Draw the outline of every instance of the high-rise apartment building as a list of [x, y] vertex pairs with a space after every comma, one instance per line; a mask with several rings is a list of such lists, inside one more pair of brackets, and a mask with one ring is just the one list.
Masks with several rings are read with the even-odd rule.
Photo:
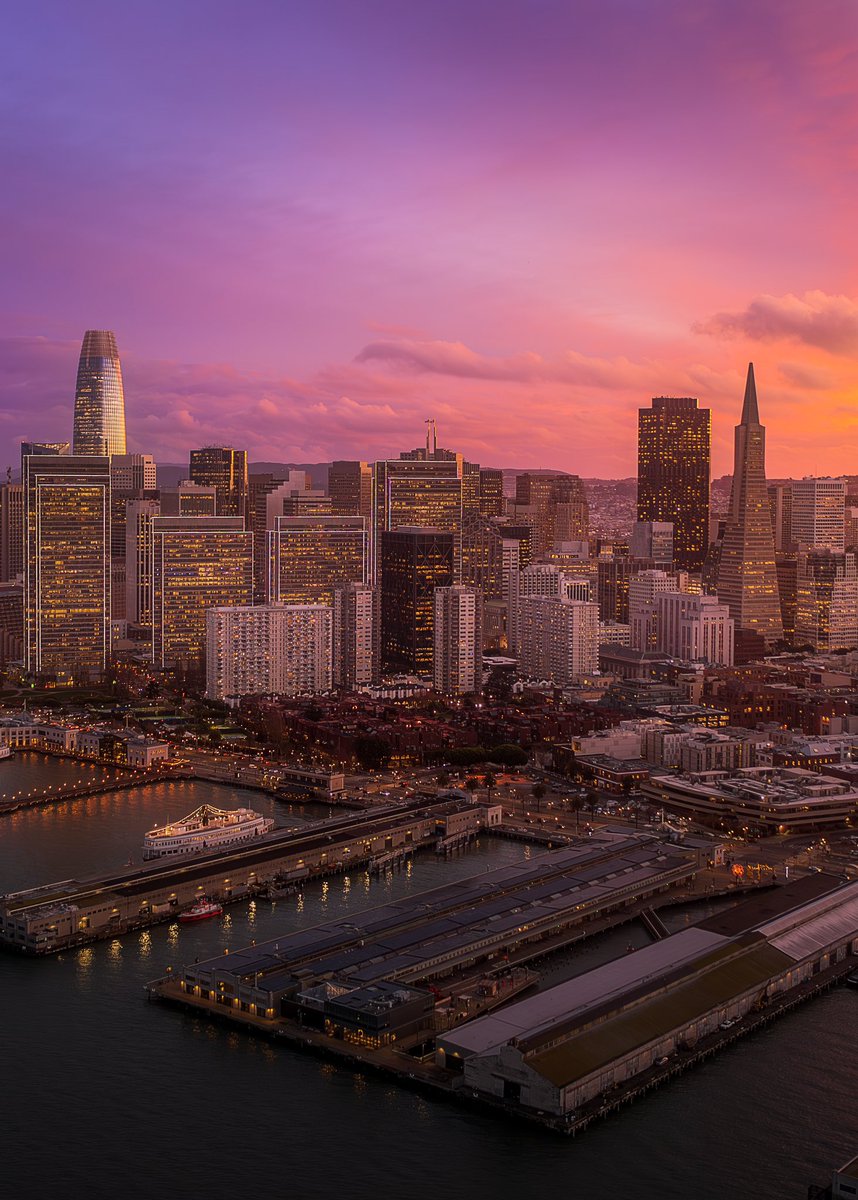
[[366, 583], [368, 574], [368, 539], [365, 518], [358, 516], [333, 516], [324, 514], [293, 517], [275, 516], [273, 529], [269, 533], [269, 579], [268, 598], [270, 603], [304, 604], [332, 604], [334, 588], [347, 583]]
[[737, 648], [740, 638], [758, 638], [767, 648], [784, 636], [778, 589], [770, 506], [765, 475], [765, 428], [760, 424], [753, 366], [749, 363], [741, 421], [735, 430], [734, 469], [729, 512], [721, 549], [717, 578], [717, 595], [727, 605], [734, 620]]
[[333, 631], [332, 638], [332, 677], [334, 686], [347, 691], [374, 683], [377, 673], [376, 608], [374, 590], [365, 583], [348, 583], [334, 588], [332, 610]]
[[562, 567], [553, 564], [533, 563], [526, 567], [512, 570], [509, 580], [508, 621], [508, 642], [510, 653], [517, 654], [519, 650], [519, 628], [522, 602], [533, 596], [560, 597], [563, 593], [566, 575]]
[[456, 585], [434, 589], [434, 685], [439, 694], [453, 696], [478, 693], [482, 690], [482, 615], [483, 601], [481, 593], [473, 588]]
[[655, 651], [658, 644], [658, 604], [660, 594], [680, 590], [675, 574], [658, 569], [650, 569], [635, 573], [630, 577], [628, 599], [629, 609], [630, 645], [633, 649], [641, 651]]
[[246, 695], [272, 693], [285, 696], [319, 693], [331, 689], [332, 610], [326, 605], [218, 606], [206, 612], [206, 696], [218, 700]]
[[78, 366], [74, 411], [73, 450], [76, 456], [126, 454], [125, 404], [121, 367], [114, 332], [90, 329], [84, 336]]
[[206, 609], [218, 607], [243, 607], [252, 603], [252, 535], [244, 530], [244, 517], [171, 517], [157, 516], [152, 518], [152, 659], [160, 668], [176, 664], [193, 671], [205, 668]]
[[825, 547], [800, 552], [797, 557], [795, 625], [794, 640], [797, 646], [810, 645], [817, 651], [824, 652], [858, 648], [858, 571], [855, 553], [834, 551]]
[[82, 680], [96, 679], [106, 670], [111, 653], [110, 492], [110, 468], [108, 456], [62, 456], [38, 455], [23, 458], [23, 484], [25, 545], [24, 564], [25, 663], [28, 671], [36, 676], [63, 675]]
[[189, 475], [192, 482], [217, 489], [217, 516], [244, 516], [247, 510], [248, 476], [247, 451], [226, 447], [208, 447], [190, 451]]
[[673, 550], [675, 565], [688, 571], [701, 571], [709, 544], [709, 510], [711, 410], [699, 408], [697, 398], [655, 397], [650, 408], [639, 410], [638, 475], [637, 515], [639, 521], [672, 522], [674, 527]]
[[841, 553], [845, 547], [845, 519], [846, 483], [844, 479], [824, 478], [806, 478], [791, 482], [791, 540], [798, 547], [826, 548]]
[[372, 514], [372, 466], [368, 462], [337, 460], [330, 465], [328, 479], [328, 492], [330, 496], [332, 514], [340, 516], [364, 516], [369, 527]]
[[702, 661], [713, 666], [732, 666], [734, 659], [734, 623], [725, 604], [720, 603], [716, 596], [673, 591], [661, 592], [657, 597], [658, 607], [657, 650], [686, 662]]
[[380, 601], [381, 623], [381, 659], [384, 670], [430, 676], [434, 674], [434, 596], [436, 587], [449, 587], [454, 582], [456, 534], [452, 531], [431, 527], [403, 527], [383, 532], [381, 544], [381, 594]]
[[598, 670], [598, 652], [600, 637], [599, 609], [597, 604], [558, 596], [533, 595], [523, 600], [520, 607], [519, 662], [521, 674], [534, 679], [545, 680], [561, 687], [577, 683]]

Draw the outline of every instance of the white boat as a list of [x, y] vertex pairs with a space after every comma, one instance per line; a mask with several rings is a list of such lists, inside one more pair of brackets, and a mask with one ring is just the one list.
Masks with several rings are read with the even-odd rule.
[[168, 856], [186, 855], [219, 849], [261, 837], [273, 827], [275, 821], [249, 809], [221, 810], [208, 804], [204, 804], [180, 820], [151, 830], [145, 836], [143, 846], [143, 859], [148, 860]]
[[0, 760], [10, 758], [13, 752], [10, 746], [6, 745], [0, 745]]

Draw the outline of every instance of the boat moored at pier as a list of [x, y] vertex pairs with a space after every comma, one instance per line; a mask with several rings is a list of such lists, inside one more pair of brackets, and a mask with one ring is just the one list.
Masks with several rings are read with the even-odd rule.
[[149, 860], [169, 856], [187, 855], [220, 849], [261, 837], [273, 828], [275, 821], [247, 808], [222, 810], [208, 804], [204, 804], [182, 819], [151, 830], [145, 836], [143, 846], [143, 860]]

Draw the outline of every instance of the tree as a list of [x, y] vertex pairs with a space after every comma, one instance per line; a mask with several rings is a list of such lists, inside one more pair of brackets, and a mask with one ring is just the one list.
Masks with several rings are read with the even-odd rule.
[[583, 805], [583, 799], [579, 794], [571, 798], [571, 806], [575, 814], [576, 822], [576, 835], [579, 831], [579, 815]]
[[541, 812], [541, 802], [547, 793], [547, 789], [544, 783], [538, 782], [533, 785], [531, 789], [532, 794], [537, 803], [537, 810]]
[[387, 740], [376, 735], [365, 735], [356, 739], [354, 750], [355, 756], [362, 767], [369, 770], [379, 770], [385, 768], [389, 763], [392, 753], [392, 746]]
[[436, 774], [436, 781], [439, 787], [447, 787], [450, 782], [450, 777], [448, 771], [442, 770]]
[[478, 778], [474, 776], [469, 776], [465, 782], [465, 786], [473, 795], [480, 786], [480, 782]]
[[489, 804], [491, 801], [491, 796], [493, 788], [497, 785], [497, 779], [492, 773], [487, 771], [484, 776], [483, 784], [488, 794]]

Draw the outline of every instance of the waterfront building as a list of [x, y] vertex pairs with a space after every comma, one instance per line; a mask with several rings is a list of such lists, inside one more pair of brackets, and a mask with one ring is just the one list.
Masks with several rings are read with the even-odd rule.
[[206, 696], [216, 700], [255, 694], [274, 694], [290, 696], [327, 691], [331, 688], [332, 662], [332, 611], [327, 605], [308, 604], [304, 605], [282, 605], [215, 607], [206, 612]]
[[217, 499], [216, 516], [245, 516], [247, 510], [248, 480], [247, 451], [226, 447], [210, 447], [190, 451], [189, 473], [191, 481], [208, 487], [215, 486]]
[[808, 477], [791, 483], [791, 542], [800, 547], [826, 548], [841, 553], [845, 548], [845, 521], [846, 483], [844, 479]]
[[722, 544], [717, 577], [717, 593], [720, 600], [727, 604], [735, 623], [737, 646], [741, 637], [758, 639], [764, 647], [770, 647], [784, 636], [778, 589], [770, 507], [765, 474], [765, 429], [760, 423], [753, 365], [749, 363], [741, 420], [735, 431], [735, 451], [730, 510]]
[[175, 517], [153, 516], [152, 524], [152, 658], [159, 667], [178, 665], [192, 671], [204, 669], [206, 642], [206, 609], [218, 607], [241, 607], [252, 603], [252, 535], [244, 530], [244, 517]]
[[369, 685], [375, 681], [377, 672], [376, 601], [374, 589], [361, 581], [334, 586], [332, 606], [332, 681], [334, 687], [349, 690]]
[[73, 451], [76, 456], [124, 455], [126, 451], [125, 404], [120, 361], [114, 332], [90, 329], [84, 336], [78, 366], [74, 410]]
[[597, 671], [600, 633], [599, 608], [595, 603], [570, 599], [563, 596], [533, 595], [522, 600], [519, 611], [519, 639], [518, 656], [522, 675], [564, 686], [576, 683]]
[[106, 455], [26, 456], [23, 461], [25, 553], [24, 562], [25, 661], [27, 670], [35, 676], [61, 676], [85, 680], [97, 678], [106, 670], [111, 651], [111, 624], [110, 520], [111, 510], [110, 461]]
[[371, 464], [358, 461], [336, 460], [329, 467], [328, 482], [328, 493], [331, 499], [331, 511], [336, 516], [361, 516], [365, 518], [369, 529], [372, 515], [372, 483], [373, 473]]
[[799, 646], [810, 644], [816, 651], [828, 652], [858, 648], [858, 570], [855, 552], [837, 552], [830, 549], [815, 548], [798, 553], [796, 562], [794, 642]]
[[274, 527], [269, 533], [269, 576], [268, 597], [269, 603], [304, 604], [331, 604], [336, 586], [352, 583], [366, 583], [368, 576], [368, 543], [366, 522], [362, 516], [336, 516], [321, 514], [301, 516], [278, 516], [274, 518]]
[[709, 506], [711, 414], [709, 409], [699, 408], [697, 398], [655, 397], [650, 409], [639, 409], [638, 473], [637, 517], [639, 521], [671, 522], [674, 526], [673, 561], [680, 568], [690, 571], [701, 571], [709, 544]]
[[725, 604], [720, 603], [716, 596], [673, 591], [658, 593], [657, 599], [658, 609], [656, 643], [656, 650], [685, 662], [702, 661], [713, 666], [732, 666], [734, 658], [734, 623]]
[[12, 582], [22, 576], [24, 567], [24, 533], [23, 516], [24, 508], [23, 485], [8, 482], [0, 486], [0, 583]]
[[381, 536], [381, 664], [384, 670], [431, 676], [434, 670], [434, 636], [435, 588], [452, 586], [455, 579], [455, 533], [451, 530], [422, 526], [387, 530]]
[[482, 689], [482, 617], [483, 601], [481, 593], [473, 588], [456, 585], [434, 589], [434, 675], [435, 689], [443, 695], [456, 696], [471, 693], [479, 693]]

